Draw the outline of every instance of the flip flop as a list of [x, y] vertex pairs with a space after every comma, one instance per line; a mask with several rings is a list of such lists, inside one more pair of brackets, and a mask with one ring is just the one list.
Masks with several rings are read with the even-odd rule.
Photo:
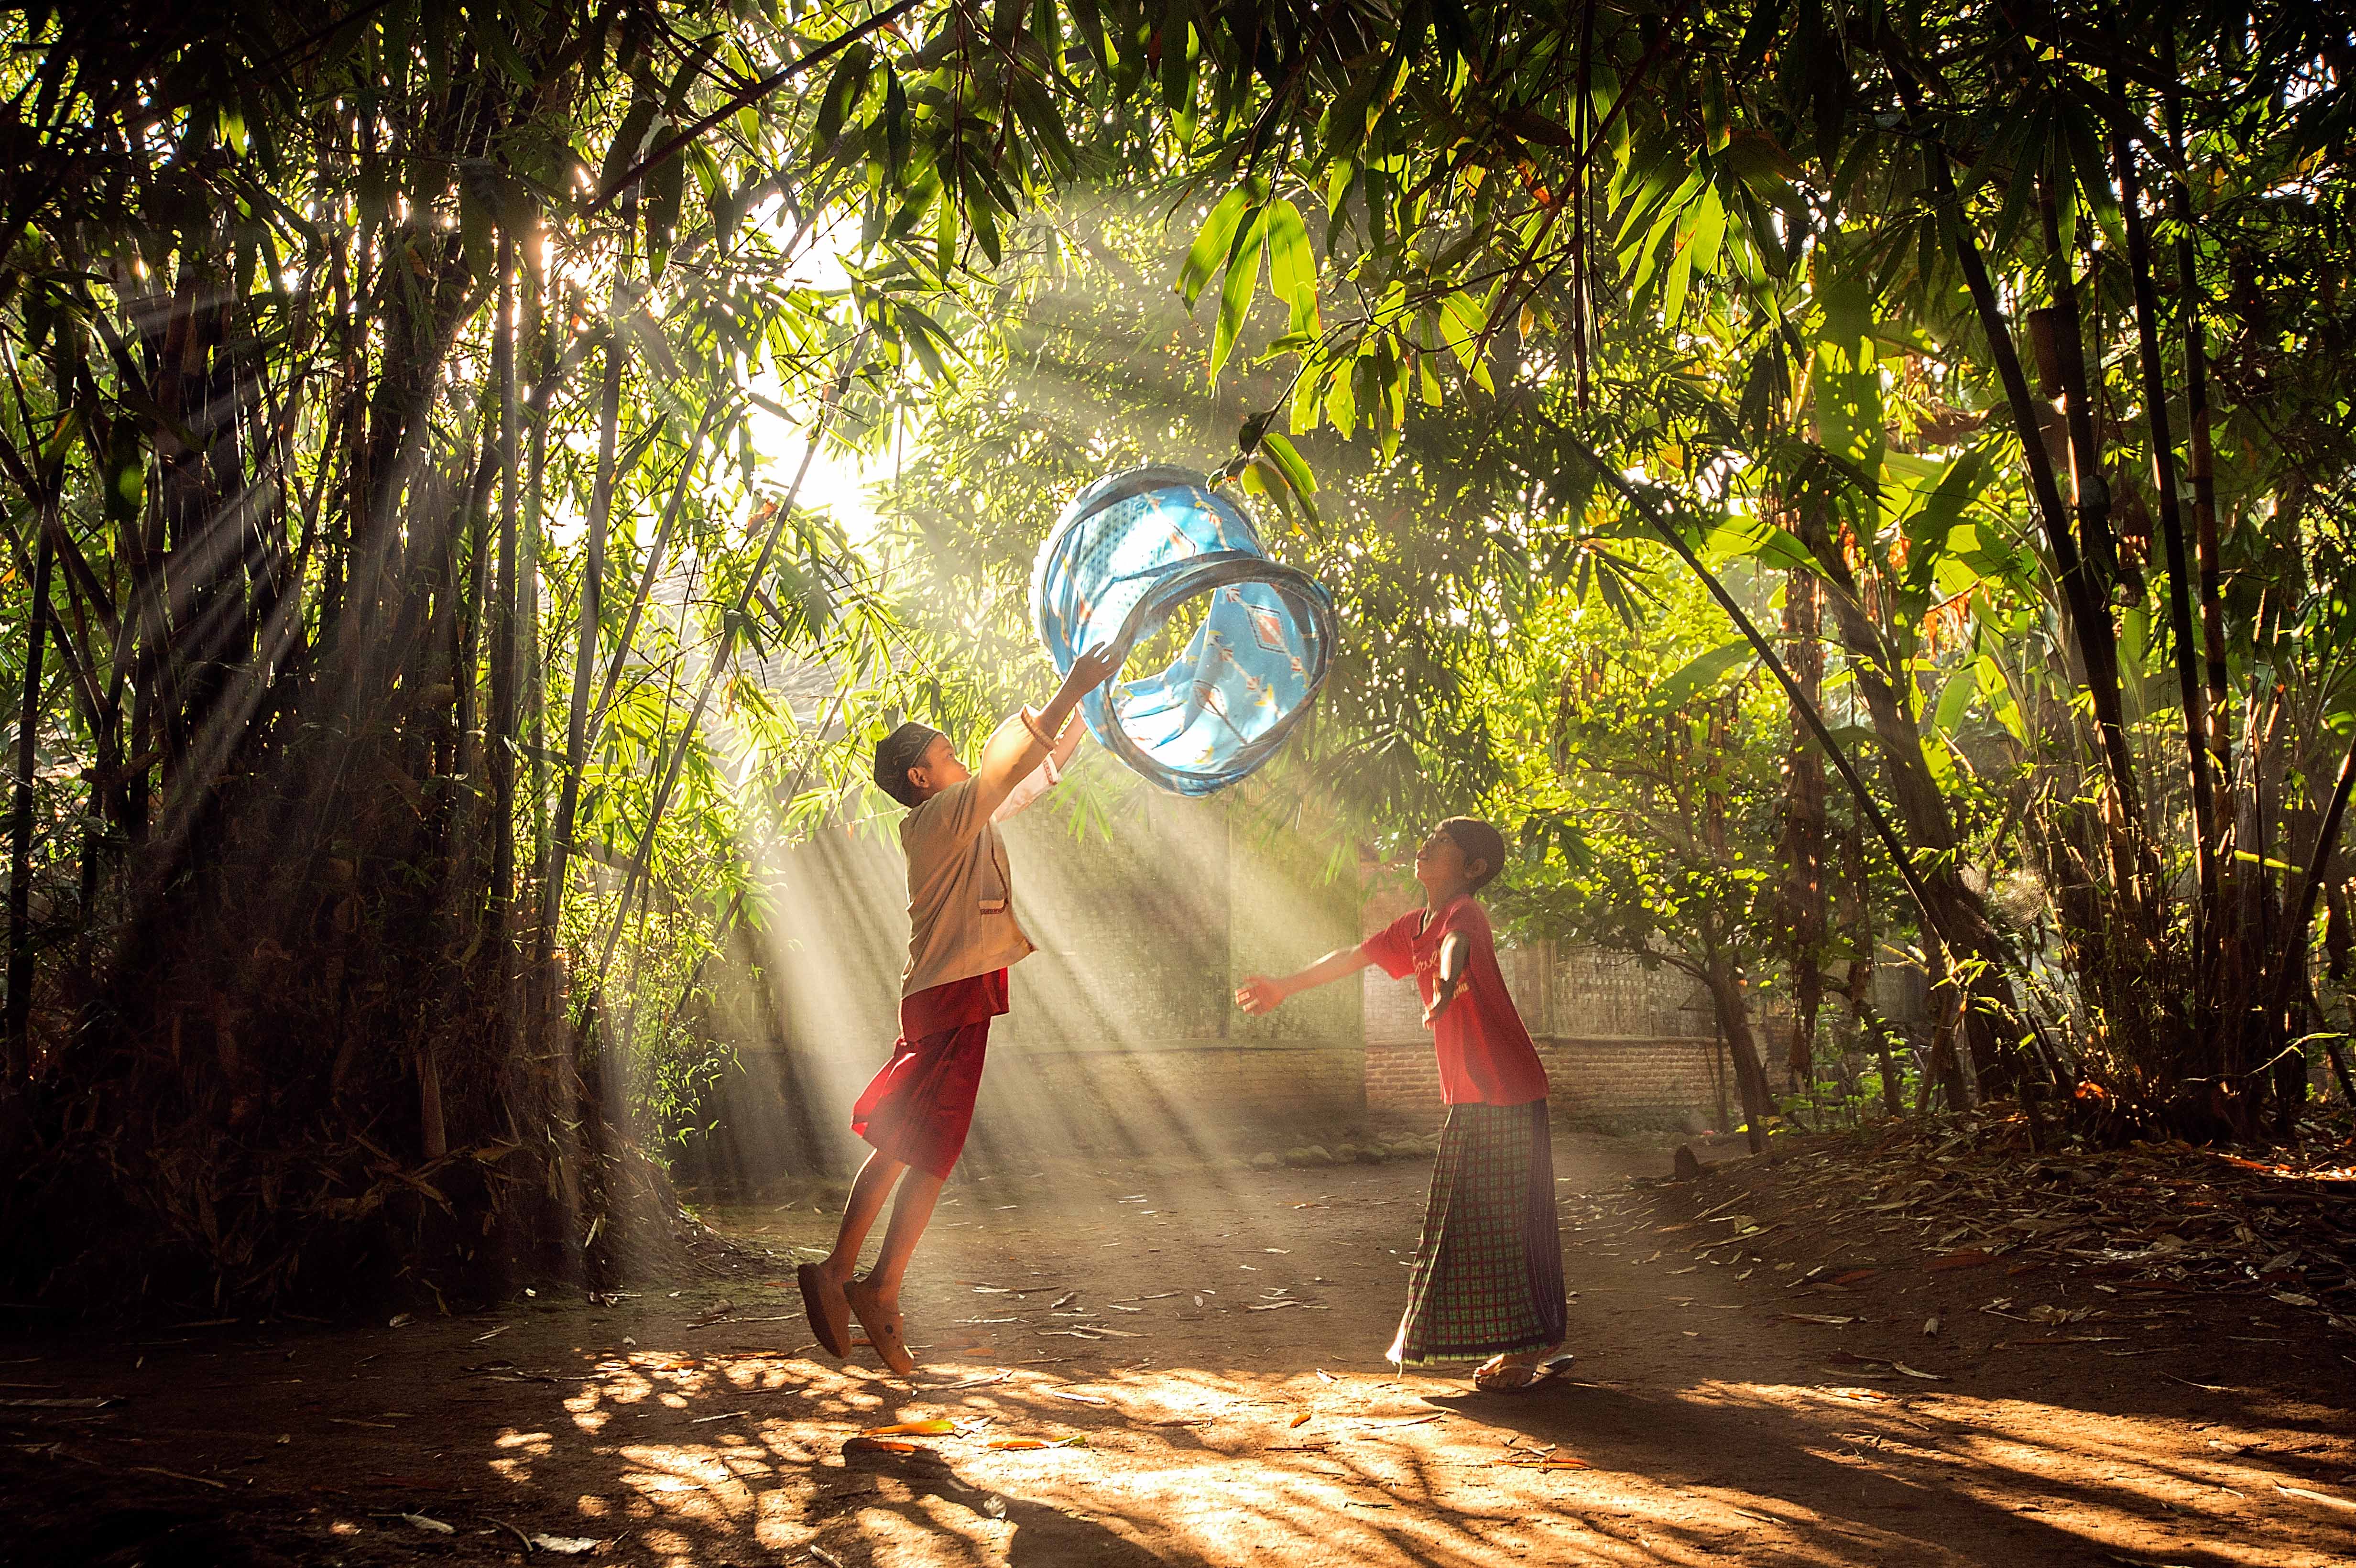
[[1568, 1371], [1576, 1359], [1573, 1353], [1562, 1352], [1537, 1363], [1509, 1363], [1490, 1375], [1476, 1371], [1473, 1379], [1474, 1386], [1482, 1392], [1521, 1392], [1529, 1391]]
[[797, 1278], [810, 1328], [822, 1349], [840, 1359], [848, 1359], [850, 1353], [849, 1336], [850, 1309], [843, 1289], [830, 1279], [818, 1264], [804, 1263], [797, 1269]]
[[845, 1300], [865, 1333], [869, 1343], [889, 1371], [904, 1377], [915, 1371], [916, 1362], [905, 1345], [897, 1315], [885, 1312], [869, 1291], [856, 1285], [843, 1291]]

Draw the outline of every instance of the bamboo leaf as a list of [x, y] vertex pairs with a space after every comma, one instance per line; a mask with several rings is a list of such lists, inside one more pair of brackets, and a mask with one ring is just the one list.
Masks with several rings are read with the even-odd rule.
[[1226, 263], [1210, 364], [1210, 376], [1215, 379], [1239, 336], [1251, 299], [1258, 285], [1263, 259], [1266, 208], [1256, 208], [1237, 236], [1237, 242]]
[[1213, 208], [1188, 252], [1174, 288], [1192, 310], [1207, 283], [1233, 256], [1237, 233], [1247, 213], [1255, 204], [1249, 184], [1233, 188]]
[[1738, 637], [1693, 658], [1654, 688], [1649, 704], [1658, 709], [1676, 712], [1711, 688], [1729, 673], [1753, 657], [1753, 651], [1748, 641]]
[[1290, 312], [1290, 333], [1312, 336], [1322, 329], [1317, 290], [1317, 263], [1301, 215], [1290, 200], [1278, 198], [1267, 210], [1267, 241], [1270, 262], [1270, 289], [1277, 298], [1289, 304]]

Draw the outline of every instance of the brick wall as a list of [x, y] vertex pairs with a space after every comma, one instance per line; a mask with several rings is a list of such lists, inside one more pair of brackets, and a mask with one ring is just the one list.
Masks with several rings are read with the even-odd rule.
[[[1696, 1117], [1711, 1125], [1718, 1122], [1719, 1067], [1717, 1041], [1707, 1039], [1569, 1039], [1539, 1036], [1535, 1042], [1549, 1080], [1551, 1106], [1558, 1116], [1577, 1120], [1680, 1123]], [[1417, 1042], [1368, 1042], [1365, 1061], [1365, 1104], [1371, 1111], [1437, 1115], [1441, 1103], [1437, 1061], [1428, 1038]]]

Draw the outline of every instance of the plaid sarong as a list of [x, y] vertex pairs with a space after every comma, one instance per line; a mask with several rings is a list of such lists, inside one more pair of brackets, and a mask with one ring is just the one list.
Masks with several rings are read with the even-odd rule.
[[1553, 1348], [1566, 1336], [1567, 1313], [1546, 1101], [1510, 1106], [1468, 1104], [1451, 1105], [1443, 1129], [1420, 1243], [1410, 1273], [1408, 1302], [1387, 1360], [1411, 1365], [1476, 1360], [1501, 1353]]

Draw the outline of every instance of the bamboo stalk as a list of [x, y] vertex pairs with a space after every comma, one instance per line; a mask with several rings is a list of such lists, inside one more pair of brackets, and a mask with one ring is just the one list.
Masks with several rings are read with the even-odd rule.
[[5, 1019], [5, 1086], [0, 1086], [0, 1131], [7, 1131], [28, 1083], [30, 1069], [29, 1020], [33, 969], [30, 922], [30, 863], [33, 832], [43, 659], [51, 612], [48, 601], [54, 553], [46, 527], [41, 528], [36, 546], [30, 622], [27, 627], [10, 828], [9, 940]]
[[[562, 906], [582, 777], [587, 760], [585, 747], [591, 688], [594, 680], [606, 539], [615, 479], [622, 368], [621, 324], [626, 301], [626, 272], [617, 264], [609, 315], [600, 410], [598, 452], [584, 540], [576, 649], [564, 770], [552, 836], [550, 872], [541, 894], [541, 948], [543, 960], [551, 955]], [[625, 202], [625, 231], [631, 227], [626, 215], [635, 204]]]
[[512, 966], [507, 955], [509, 913], [515, 889], [515, 784], [517, 528], [519, 509], [518, 443], [521, 425], [515, 358], [515, 287], [516, 247], [513, 235], [502, 229], [498, 246], [499, 295], [493, 347], [499, 410], [498, 455], [501, 488], [496, 576], [490, 615], [490, 710], [485, 752], [490, 774], [492, 852], [489, 893], [491, 919], [490, 945], [503, 982]]
[[2126, 228], [2155, 485], [2169, 581], [2170, 629], [2182, 710], [2187, 765], [2195, 826], [2197, 873], [2201, 897], [2195, 935], [2195, 954], [2206, 954], [2209, 919], [2218, 892], [2213, 809], [2208, 773], [2206, 701], [2199, 674], [2191, 603], [2192, 582], [2185, 545], [2158, 322], [2158, 313], [2134, 149], [2124, 124], [2128, 110], [2124, 91], [2115, 83], [2114, 155]]
[[771, 525], [755, 565], [739, 588], [733, 609], [724, 621], [722, 640], [700, 684], [696, 699], [668, 758], [645, 825], [627, 867], [621, 899], [602, 945], [592, 995], [601, 995], [614, 953], [635, 896], [648, 878], [655, 836], [718, 678], [727, 666], [752, 595], [766, 571], [814, 458], [828, 422], [855, 368], [864, 342], [863, 335], [823, 399], [794, 480], [772, 517]]
[[2106, 600], [2117, 569], [2117, 555], [2110, 524], [2111, 495], [2101, 471], [2100, 446], [2093, 420], [2093, 398], [2084, 349], [2084, 328], [2073, 264], [2061, 236], [2059, 203], [2050, 174], [2040, 173], [2037, 178], [2037, 197], [2046, 244], [2049, 287], [2053, 298], [2054, 370], [2061, 389], [2078, 540], [2082, 560], [2090, 564], [2091, 590], [2098, 603]]
[[2092, 585], [2076, 544], [2051, 462], [2039, 437], [2035, 403], [2001, 304], [1948, 169], [1948, 150], [1922, 124], [1923, 114], [1919, 88], [1899, 61], [1889, 61], [1909, 118], [1922, 140], [1927, 181], [1987, 340], [2019, 432], [2031, 488], [2062, 589], [2063, 606], [2076, 634], [2104, 759], [2124, 815], [2136, 815], [2136, 793], [2126, 734], [2116, 659], [2115, 630]]
[[[2233, 773], [2230, 681], [2222, 599], [2222, 569], [2209, 404], [2202, 293], [2199, 281], [2193, 213], [2189, 187], [2180, 176], [2171, 180], [2171, 208], [2179, 230], [2176, 251], [2184, 345], [2188, 475], [2191, 487], [2205, 661], [2207, 741], [2212, 786], [2211, 829], [2217, 837], [2210, 848], [2218, 870], [2220, 901], [2231, 872], [2230, 848], [2233, 825], [2231, 795]], [[2173, 92], [2165, 99], [2169, 142], [2173, 166], [2184, 167], [2181, 101]], [[2173, 36], [2164, 36], [2166, 75], [2176, 78]]]
[[665, 507], [610, 660], [589, 722], [589, 733], [592, 746], [602, 732], [604, 720], [616, 689], [628, 652], [654, 588], [707, 436], [717, 414], [720, 400], [715, 398], [706, 404], [686, 448], [677, 478]]

